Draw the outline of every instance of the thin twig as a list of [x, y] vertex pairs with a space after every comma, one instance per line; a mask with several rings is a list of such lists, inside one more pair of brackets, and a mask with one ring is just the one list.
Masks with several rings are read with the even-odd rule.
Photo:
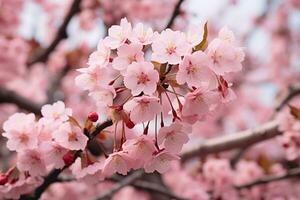
[[171, 28], [174, 23], [174, 22], [176, 18], [180, 13], [180, 8], [182, 4], [184, 1], [185, 0], [178, 0], [177, 4], [175, 6], [174, 10], [170, 19], [166, 27], [165, 28], [165, 29], [170, 28]]
[[298, 95], [300, 95], [300, 86], [299, 84], [294, 86], [289, 87], [289, 91], [288, 91], [287, 95], [284, 96], [278, 103], [275, 107], [275, 111], [278, 112], [286, 105], [295, 97]]
[[104, 200], [111, 197], [118, 191], [124, 187], [129, 185], [136, 180], [141, 177], [145, 173], [142, 171], [136, 171], [134, 172], [123, 179], [119, 182], [115, 184], [112, 188], [103, 194], [99, 197], [94, 200]]
[[222, 136], [204, 141], [204, 142], [195, 148], [182, 153], [181, 156], [183, 161], [187, 160], [194, 157], [208, 155], [206, 154], [216, 153], [233, 149], [238, 148], [249, 146], [255, 143], [269, 139], [282, 133], [278, 130], [278, 122], [274, 120], [252, 129], [245, 130], [238, 133]]
[[259, 185], [282, 180], [294, 177], [298, 177], [299, 179], [300, 173], [300, 167], [298, 168], [296, 168], [288, 170], [285, 174], [281, 175], [277, 175], [267, 176], [265, 177], [254, 181], [243, 185], [236, 186], [236, 189], [241, 189], [248, 188]]
[[69, 23], [74, 15], [80, 11], [80, 6], [81, 0], [74, 0], [62, 24], [58, 30], [58, 31], [54, 39], [51, 43], [48, 48], [47, 48], [39, 55], [33, 60], [28, 63], [29, 66], [35, 64], [33, 63], [41, 62], [45, 62], [47, 61], [49, 56], [57, 46], [60, 42], [62, 40], [66, 38], [67, 38], [67, 34], [66, 30]]

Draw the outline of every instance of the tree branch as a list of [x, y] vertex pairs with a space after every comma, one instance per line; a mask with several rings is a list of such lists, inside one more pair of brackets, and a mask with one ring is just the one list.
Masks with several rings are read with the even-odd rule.
[[180, 8], [182, 4], [184, 1], [185, 0], [178, 0], [177, 4], [175, 6], [174, 10], [170, 19], [166, 27], [165, 28], [165, 29], [170, 28], [171, 28], [174, 23], [174, 22], [176, 18], [180, 13]]
[[265, 184], [276, 181], [280, 181], [281, 180], [290, 178], [295, 177], [299, 177], [300, 175], [300, 167], [292, 169], [291, 169], [286, 172], [286, 173], [282, 175], [272, 176], [267, 176], [263, 178], [257, 180], [243, 185], [237, 186], [236, 185], [236, 189], [243, 189], [248, 188], [259, 185], [264, 184]]
[[112, 188], [103, 194], [99, 197], [94, 200], [104, 200], [111, 197], [118, 191], [124, 187], [129, 185], [137, 179], [141, 177], [145, 173], [142, 171], [136, 171], [134, 172], [123, 179], [119, 182], [115, 184]]
[[30, 100], [19, 95], [13, 91], [8, 90], [4, 88], [0, 88], [0, 103], [12, 103], [16, 105], [20, 108], [34, 113], [38, 115], [40, 115], [41, 105], [38, 104], [33, 102]]
[[233, 134], [222, 136], [204, 141], [202, 144], [195, 148], [182, 153], [181, 157], [183, 161], [184, 161], [197, 156], [202, 156], [213, 153], [216, 153], [237, 148], [249, 146], [255, 143], [269, 139], [282, 133], [278, 130], [278, 124], [275, 120], [266, 123], [256, 128], [250, 129]]
[[297, 85], [289, 87], [289, 91], [288, 91], [287, 95], [286, 95], [279, 101], [275, 107], [275, 111], [278, 112], [295, 97], [300, 94], [300, 84]]
[[29, 66], [35, 64], [33, 63], [41, 62], [45, 62], [47, 61], [49, 56], [52, 52], [57, 46], [60, 42], [62, 40], [66, 38], [67, 38], [67, 34], [66, 30], [69, 23], [74, 15], [80, 11], [80, 6], [81, 0], [74, 0], [66, 16], [55, 37], [51, 44], [50, 44], [48, 48], [47, 48], [39, 55], [33, 60], [28, 63]]

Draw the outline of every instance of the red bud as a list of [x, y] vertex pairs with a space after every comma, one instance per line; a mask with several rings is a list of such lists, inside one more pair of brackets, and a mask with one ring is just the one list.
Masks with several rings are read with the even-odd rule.
[[2, 174], [1, 172], [0, 177], [0, 185], [5, 185], [8, 181], [8, 176], [6, 174]]
[[71, 152], [67, 152], [63, 157], [63, 160], [66, 166], [68, 166], [72, 164], [74, 160], [74, 157], [72, 153]]
[[96, 122], [97, 121], [99, 117], [97, 113], [96, 112], [92, 112], [88, 115], [88, 119], [92, 121], [92, 122]]

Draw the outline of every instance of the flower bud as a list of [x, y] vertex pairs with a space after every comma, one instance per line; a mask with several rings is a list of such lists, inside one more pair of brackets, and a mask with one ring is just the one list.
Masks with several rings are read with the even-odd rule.
[[96, 112], [92, 112], [88, 115], [88, 119], [93, 122], [96, 122], [99, 118], [98, 114]]

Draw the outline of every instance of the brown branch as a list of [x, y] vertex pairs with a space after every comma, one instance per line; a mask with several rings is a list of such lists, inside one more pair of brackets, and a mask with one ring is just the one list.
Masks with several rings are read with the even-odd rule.
[[0, 88], [0, 103], [12, 103], [16, 105], [21, 109], [23, 109], [34, 113], [38, 115], [40, 115], [41, 105], [38, 104], [30, 100], [19, 95], [13, 91], [5, 89], [6, 88]]
[[202, 144], [195, 148], [182, 153], [181, 157], [183, 161], [184, 161], [197, 156], [203, 156], [208, 154], [220, 152], [230, 150], [237, 148], [246, 147], [258, 142], [260, 142], [274, 137], [282, 133], [278, 129], [278, 124], [275, 120], [266, 123], [256, 128], [250, 129], [233, 134], [222, 136], [204, 141]]
[[296, 168], [288, 170], [285, 174], [281, 175], [276, 175], [278, 176], [273, 175], [271, 176], [267, 176], [265, 177], [254, 181], [243, 185], [237, 186], [236, 185], [236, 189], [243, 189], [248, 188], [259, 185], [266, 184], [271, 182], [278, 181], [290, 178], [297, 177], [299, 178], [300, 174], [300, 167], [298, 168]]
[[184, 1], [185, 0], [178, 0], [177, 4], [175, 6], [174, 10], [170, 19], [166, 27], [165, 28], [165, 29], [170, 28], [171, 28], [174, 23], [174, 22], [176, 18], [180, 13], [180, 8], [182, 4]]
[[145, 173], [141, 171], [136, 171], [134, 172], [123, 179], [117, 183], [109, 190], [100, 196], [101, 197], [96, 198], [96, 200], [104, 200], [111, 197], [118, 191], [124, 187], [129, 185], [136, 180], [141, 177]]
[[33, 60], [28, 63], [29, 66], [35, 64], [33, 63], [41, 62], [45, 62], [47, 61], [49, 56], [52, 52], [57, 46], [60, 42], [62, 40], [66, 38], [67, 38], [67, 34], [66, 30], [69, 23], [74, 15], [80, 11], [80, 6], [81, 0], [74, 0], [62, 24], [59, 28], [57, 33], [54, 39], [50, 45], [39, 55]]
[[286, 95], [279, 101], [275, 107], [275, 111], [278, 112], [295, 97], [298, 95], [300, 95], [300, 86], [299, 84], [294, 86], [289, 87], [289, 91], [288, 91], [287, 95]]

